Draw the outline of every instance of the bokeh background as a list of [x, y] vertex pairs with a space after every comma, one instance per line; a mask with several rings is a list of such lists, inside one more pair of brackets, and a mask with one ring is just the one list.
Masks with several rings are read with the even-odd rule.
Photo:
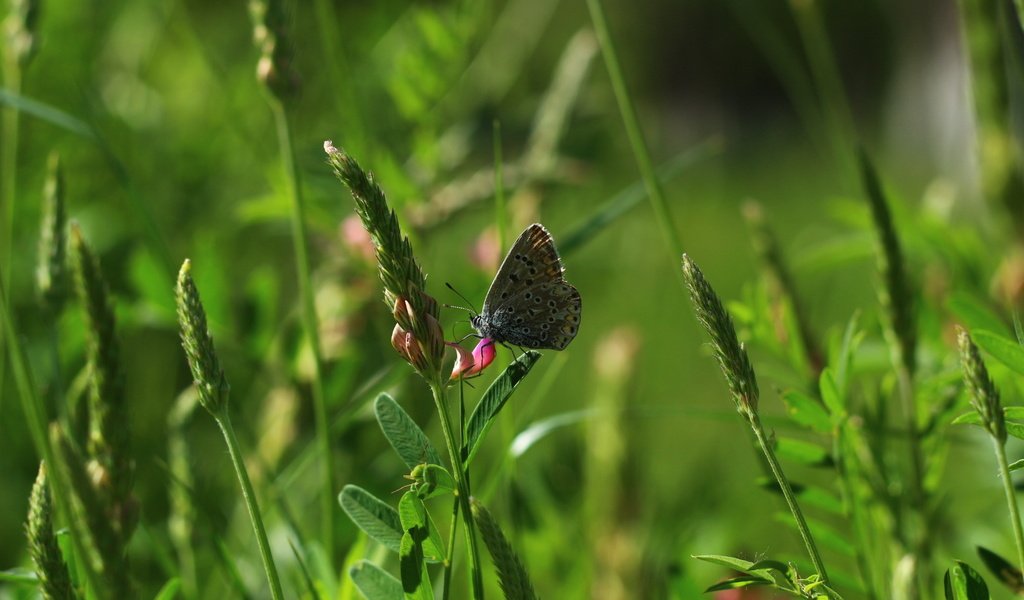
[[[547, 352], [491, 433], [474, 485], [485, 492], [546, 598], [692, 597], [725, 573], [689, 558], [698, 553], [734, 553], [752, 558], [800, 553], [798, 537], [775, 517], [783, 505], [757, 482], [762, 470], [678, 279], [679, 259], [669, 253], [648, 202], [640, 201], [599, 229], [579, 229], [639, 177], [584, 2], [542, 0], [494, 2], [289, 2], [288, 25], [300, 87], [288, 106], [308, 205], [316, 294], [328, 367], [328, 397], [338, 486], [354, 482], [396, 502], [403, 469], [372, 420], [372, 398], [385, 388], [432, 434], [440, 433], [427, 389], [389, 346], [391, 320], [347, 190], [330, 174], [321, 145], [330, 138], [374, 173], [398, 212], [438, 300], [461, 305], [446, 281], [479, 306], [504, 248], [525, 225], [540, 220], [562, 245], [567, 278], [579, 288], [584, 306], [581, 334], [563, 353]], [[295, 569], [288, 536], [316, 537], [317, 485], [309, 388], [310, 356], [301, 335], [286, 183], [267, 93], [257, 79], [252, 25], [244, 2], [46, 0], [42, 5], [38, 53], [23, 75], [20, 97], [5, 96], [22, 107], [9, 298], [38, 383], [52, 381], [49, 330], [33, 290], [42, 190], [48, 154], [59, 151], [66, 167], [68, 210], [99, 257], [117, 304], [142, 518], [130, 554], [142, 597], [153, 595], [175, 560], [169, 540], [168, 414], [190, 381], [174, 318], [173, 272], [190, 257], [232, 389], [233, 415], [260, 487], [278, 561]], [[756, 199], [790, 259], [808, 321], [824, 341], [840, 332], [855, 310], [873, 333], [876, 362], [885, 362], [879, 339], [874, 247], [859, 183], [844, 168], [816, 106], [818, 91], [800, 88], [810, 68], [796, 14], [802, 1], [606, 1], [609, 23], [655, 164], [677, 164], [663, 185], [678, 235], [724, 299], [749, 303], [759, 294], [760, 274], [741, 207]], [[1005, 208], [983, 200], [969, 62], [957, 3], [951, 0], [815, 2], [839, 67], [856, 137], [870, 150], [904, 220], [927, 216], [999, 246], [1014, 233]], [[244, 581], [258, 591], [262, 575], [229, 462], [213, 421], [198, 413], [181, 434], [191, 447], [197, 520], [195, 544], [204, 598], [232, 589], [214, 549], [218, 539], [234, 554]], [[964, 431], [955, 440], [944, 499], [963, 516], [944, 553], [969, 555], [975, 543], [1010, 550], [996, 479], [980, 440]], [[8, 376], [0, 392], [0, 569], [26, 565], [22, 526], [37, 460]], [[769, 425], [785, 427], [778, 391], [798, 383], [776, 354], [752, 344]], [[84, 364], [82, 316], [71, 306], [60, 320], [60, 367], [71, 389]], [[509, 223], [502, 248], [494, 227], [495, 131], [499, 136]], [[558, 425], [512, 459], [506, 451], [530, 425], [561, 415]], [[445, 310], [445, 332], [454, 339], [470, 332], [460, 311]], [[996, 253], [978, 280], [1000, 300]], [[338, 538], [346, 551], [358, 532], [338, 510]], [[496, 369], [465, 391], [473, 402]], [[923, 266], [921, 244], [910, 243], [911, 263]], [[18, 586], [0, 586], [0, 597], [18, 597]]]

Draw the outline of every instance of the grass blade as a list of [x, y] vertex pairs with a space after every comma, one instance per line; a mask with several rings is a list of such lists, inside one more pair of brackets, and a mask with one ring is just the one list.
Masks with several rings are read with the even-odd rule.
[[465, 459], [465, 465], [469, 464], [481, 445], [484, 436], [493, 424], [495, 419], [519, 383], [530, 371], [541, 355], [537, 352], [528, 351], [508, 365], [502, 374], [498, 376], [485, 393], [473, 412], [466, 426], [466, 445], [468, 453]]

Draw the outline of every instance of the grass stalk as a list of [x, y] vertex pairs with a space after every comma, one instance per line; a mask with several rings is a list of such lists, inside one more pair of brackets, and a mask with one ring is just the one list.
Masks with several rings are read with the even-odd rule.
[[323, 360], [319, 332], [319, 322], [316, 311], [308, 250], [308, 239], [305, 221], [305, 206], [302, 191], [300, 173], [296, 165], [290, 127], [287, 114], [282, 103], [273, 97], [270, 102], [274, 113], [281, 156], [290, 188], [292, 204], [292, 230], [299, 289], [303, 327], [313, 355], [313, 370], [312, 389], [316, 439], [321, 457], [321, 510], [323, 542], [329, 560], [333, 565], [334, 551], [334, 498], [333, 463], [331, 452], [327, 411], [323, 379]]
[[496, 212], [495, 219], [499, 251], [506, 248], [507, 232], [507, 210], [504, 183], [501, 128], [500, 121], [496, 120], [493, 123], [493, 143], [495, 178], [495, 208]]
[[452, 514], [452, 518], [450, 526], [448, 542], [446, 553], [443, 578], [443, 600], [449, 600], [451, 583], [451, 574], [453, 570], [453, 564], [455, 541], [457, 534], [460, 508], [461, 504], [460, 499], [456, 497], [453, 501]]
[[992, 440], [996, 455], [1007, 503], [1018, 556], [1018, 567], [1024, 572], [1024, 531], [1022, 527], [1016, 493], [1010, 475], [1010, 471], [1005, 449], [1005, 442], [992, 435]]
[[457, 501], [461, 504], [462, 517], [465, 522], [467, 542], [469, 553], [469, 562], [472, 580], [473, 596], [474, 600], [483, 600], [484, 596], [483, 582], [476, 536], [476, 530], [469, 501], [471, 496], [471, 492], [461, 456], [452, 431], [450, 410], [448, 406], [446, 386], [438, 377], [429, 384], [441, 420], [442, 428], [452, 467], [452, 473], [456, 481], [457, 493]]
[[[646, 141], [638, 120], [637, 113], [620, 67], [619, 61], [600, 0], [587, 0], [587, 4], [623, 122], [640, 174], [673, 263], [682, 252], [682, 245], [672, 220], [671, 214], [650, 156]], [[680, 273], [680, 283], [685, 287], [685, 283]]]
[[[38, 454], [47, 465], [57, 464], [52, 446], [50, 446], [45, 407], [37, 392], [28, 366], [28, 362], [17, 339], [3, 280], [3, 273], [0, 273], [0, 322], [5, 340], [10, 350], [7, 356], [11, 364], [12, 377], [16, 386], [31, 438], [36, 446]], [[91, 563], [83, 541], [77, 535], [70, 535], [71, 544], [79, 563], [84, 565], [83, 571], [87, 586], [101, 599], [105, 597], [100, 577]], [[69, 505], [73, 496], [60, 477], [54, 476], [47, 480], [52, 489], [56, 507], [63, 522], [70, 524], [74, 518]]]
[[826, 585], [830, 585], [825, 566], [791, 487], [773, 450], [759, 417], [757, 413], [751, 413], [748, 420], [752, 430], [784, 497], [811, 560], [822, 581]]
[[[0, 284], [5, 289], [9, 288], [11, 280], [11, 263], [13, 247], [15, 209], [19, 112], [15, 105], [7, 105], [2, 110], [2, 131], [0, 131], [0, 221]], [[17, 60], [8, 54], [4, 62], [4, 83], [8, 91], [16, 95], [20, 95], [21, 83], [21, 68]], [[7, 347], [6, 336], [0, 334], [0, 400], [4, 396], [3, 391], [6, 379], [6, 366], [5, 353], [15, 349]], [[0, 324], [0, 330], [7, 326]]]
[[276, 600], [284, 600], [282, 588], [254, 490], [245, 466], [243, 457], [229, 417], [226, 403], [213, 416], [224, 437], [232, 463], [240, 484], [243, 496], [253, 528], [255, 532], [263, 566], [266, 573], [272, 597]]

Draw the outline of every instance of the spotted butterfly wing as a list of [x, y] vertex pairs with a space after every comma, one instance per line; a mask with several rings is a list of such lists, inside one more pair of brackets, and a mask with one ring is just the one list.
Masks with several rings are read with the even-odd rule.
[[550, 234], [541, 224], [532, 224], [519, 236], [501, 265], [485, 298], [481, 313], [472, 319], [472, 323], [482, 336], [524, 348], [562, 350], [573, 340], [577, 333], [581, 318], [581, 300], [578, 290], [563, 278], [563, 266]]

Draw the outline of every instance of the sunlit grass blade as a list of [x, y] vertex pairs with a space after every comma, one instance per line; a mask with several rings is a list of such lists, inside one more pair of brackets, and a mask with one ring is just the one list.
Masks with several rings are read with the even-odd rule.
[[442, 465], [440, 456], [429, 439], [399, 404], [387, 394], [381, 394], [377, 399], [374, 405], [374, 410], [378, 423], [387, 439], [409, 469], [413, 468], [423, 463]]
[[541, 357], [540, 353], [533, 351], [527, 351], [511, 363], [494, 381], [489, 387], [472, 413], [466, 425], [465, 445], [467, 452], [464, 464], [468, 465], [479, 449], [486, 434], [517, 386], [526, 376]]
[[[638, 180], [618, 192], [578, 224], [559, 240], [559, 250], [563, 257], [570, 255], [592, 239], [647, 198], [647, 193], [643, 180]], [[678, 154], [656, 168], [656, 177], [663, 183], [669, 183], [688, 168], [709, 158], [720, 154], [724, 145], [724, 137], [713, 136]]]

